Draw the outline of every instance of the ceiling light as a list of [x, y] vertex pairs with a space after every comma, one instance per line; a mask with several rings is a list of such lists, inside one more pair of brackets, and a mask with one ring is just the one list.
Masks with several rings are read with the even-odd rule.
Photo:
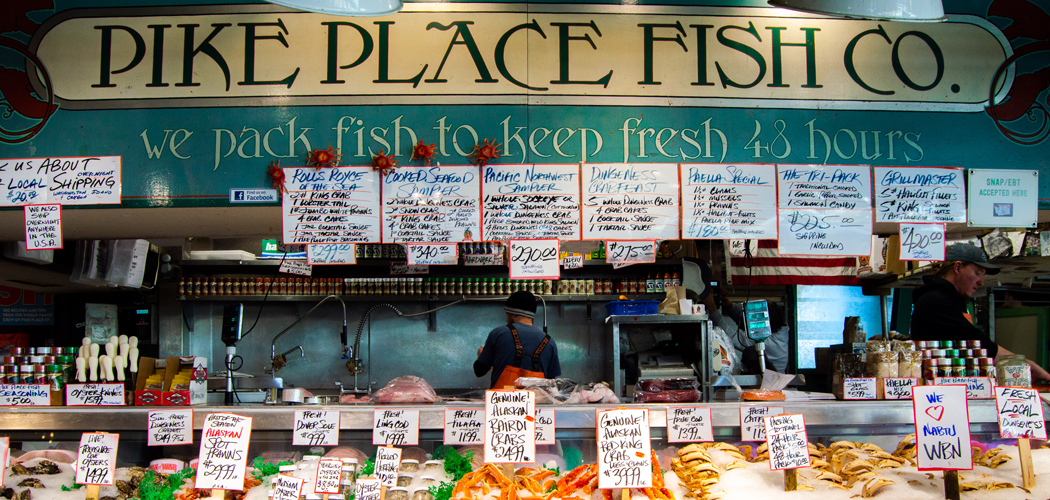
[[941, 0], [768, 0], [769, 4], [773, 6], [810, 13], [859, 19], [920, 22], [937, 22], [946, 20]]
[[323, 14], [345, 16], [380, 16], [392, 14], [401, 10], [403, 6], [402, 0], [266, 0], [272, 3], [305, 11]]

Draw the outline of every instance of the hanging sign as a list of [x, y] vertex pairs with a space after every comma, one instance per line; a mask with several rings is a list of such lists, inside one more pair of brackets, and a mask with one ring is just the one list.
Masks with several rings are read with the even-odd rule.
[[776, 212], [776, 166], [771, 164], [681, 164], [681, 212], [682, 228], [681, 235], [683, 239], [777, 239]]
[[538, 409], [536, 412], [536, 436], [535, 443], [538, 445], [551, 445], [555, 444], [555, 410], [551, 409]]
[[61, 216], [61, 204], [47, 204], [45, 205], [28, 205], [24, 207], [26, 250], [36, 250], [59, 249], [63, 247]]
[[1037, 170], [981, 169], [971, 169], [967, 172], [969, 178], [967, 184], [968, 222], [970, 227], [1014, 227], [1035, 228], [1038, 221], [1038, 198], [1039, 174]]
[[340, 485], [343, 463], [341, 460], [329, 459], [323, 459], [318, 462], [318, 466], [314, 484], [314, 493], [319, 494], [336, 494], [340, 493]]
[[668, 442], [713, 442], [713, 429], [710, 408], [702, 407], [669, 407], [667, 413], [667, 422]]
[[381, 446], [377, 448], [374, 470], [375, 475], [378, 477], [382, 485], [388, 487], [392, 487], [396, 486], [398, 473], [400, 469], [401, 456], [402, 450], [399, 448]]
[[527, 390], [487, 390], [486, 395], [484, 445], [484, 462], [489, 463], [532, 463], [535, 458], [535, 393]]
[[547, 164], [543, 165], [487, 165], [482, 168], [483, 217], [485, 238], [490, 240], [539, 239], [580, 240], [580, 199], [579, 166], [574, 164], [570, 165]]
[[652, 455], [648, 414], [648, 409], [637, 409], [608, 410], [597, 412], [597, 441], [599, 489], [619, 488], [652, 488]]
[[780, 209], [778, 222], [780, 234], [778, 251], [781, 255], [870, 256], [872, 224], [869, 211], [849, 210], [836, 210]]
[[867, 166], [823, 165], [777, 165], [778, 190], [777, 194], [779, 238], [778, 252], [782, 255], [870, 256], [872, 224], [870, 171]]
[[856, 400], [877, 399], [877, 377], [862, 377], [860, 378], [843, 378], [843, 400]]
[[617, 264], [655, 263], [656, 261], [658, 242], [651, 240], [611, 240], [606, 243], [607, 254], [606, 263]]
[[419, 410], [373, 410], [373, 432], [372, 445], [418, 445], [419, 423]]
[[583, 198], [582, 219], [582, 240], [633, 239], [673, 240], [678, 238], [680, 213], [678, 205], [679, 190], [678, 167], [674, 164], [582, 164], [582, 194]]
[[48, 203], [57, 203], [65, 205], [121, 204], [121, 156], [103, 156], [97, 157], [33, 158], [0, 160], [0, 206], [15, 206]]
[[888, 377], [883, 379], [883, 387], [884, 399], [890, 400], [903, 399], [912, 399], [912, 387], [918, 385], [918, 378], [913, 377], [895, 378]]
[[159, 410], [148, 412], [147, 446], [192, 445], [193, 435], [193, 410]]
[[559, 240], [552, 239], [544, 240], [513, 240], [509, 241], [510, 279], [556, 279], [560, 278], [559, 259]]
[[943, 261], [945, 257], [945, 225], [940, 223], [901, 223], [899, 227], [900, 255], [899, 261]]
[[743, 406], [739, 408], [740, 415], [742, 441], [763, 441], [766, 439], [764, 418], [768, 416], [779, 415], [784, 412], [784, 407], [770, 406]]
[[356, 264], [356, 244], [312, 244], [307, 246], [307, 263], [310, 265], [326, 265], [349, 264]]
[[772, 470], [796, 469], [810, 466], [807, 434], [803, 415], [799, 414], [768, 416], [764, 421], [770, 468]]
[[917, 469], [922, 470], [973, 470], [970, 452], [970, 437], [966, 387], [955, 385], [948, 386], [924, 385], [912, 387], [915, 422], [917, 457]]
[[312, 167], [291, 167], [283, 169], [285, 177], [282, 201], [282, 235], [284, 244], [345, 243], [378, 243], [380, 239], [379, 175], [368, 166], [338, 166], [319, 169]]
[[966, 207], [964, 173], [964, 168], [936, 167], [873, 167], [875, 181], [874, 188], [876, 222], [907, 222], [962, 223], [966, 221]]
[[1001, 436], [1006, 439], [1021, 438], [1048, 439], [1043, 416], [1042, 403], [1037, 390], [1024, 388], [996, 386], [994, 390], [996, 399], [998, 420]]
[[412, 265], [454, 265], [458, 264], [458, 252], [456, 243], [406, 243], [407, 257], [407, 264]]
[[473, 166], [402, 166], [387, 172], [382, 176], [383, 242], [460, 242], [481, 240], [480, 180], [478, 176], [478, 168]]
[[443, 444], [460, 445], [482, 444], [484, 440], [484, 411], [480, 409], [446, 409], [444, 416], [444, 435]]
[[195, 486], [199, 489], [243, 490], [244, 478], [251, 432], [252, 418], [228, 413], [212, 413], [206, 416], [201, 433], [201, 441], [198, 466], [195, 478]]
[[294, 414], [293, 433], [293, 446], [338, 446], [340, 413], [336, 411], [297, 410]]
[[282, 474], [277, 474], [273, 479], [272, 500], [299, 500], [305, 480], [304, 478], [295, 477]]
[[77, 484], [111, 486], [114, 484], [114, 474], [119, 438], [119, 434], [105, 433], [84, 433], [81, 438], [75, 468], [75, 477], [74, 482]]

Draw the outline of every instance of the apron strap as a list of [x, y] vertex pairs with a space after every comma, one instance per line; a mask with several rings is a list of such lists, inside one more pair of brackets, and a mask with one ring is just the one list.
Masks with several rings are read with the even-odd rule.
[[513, 325], [508, 325], [513, 338], [515, 346], [515, 356], [512, 363], [512, 366], [520, 367], [523, 353], [523, 348], [520, 341], [519, 335], [516, 329]]

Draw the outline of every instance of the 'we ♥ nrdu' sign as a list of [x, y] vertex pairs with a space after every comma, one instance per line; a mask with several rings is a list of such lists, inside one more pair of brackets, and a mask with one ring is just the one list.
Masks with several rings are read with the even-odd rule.
[[915, 418], [917, 457], [917, 470], [972, 470], [969, 424], [967, 401], [967, 388], [961, 385], [943, 386], [926, 385], [912, 387]]

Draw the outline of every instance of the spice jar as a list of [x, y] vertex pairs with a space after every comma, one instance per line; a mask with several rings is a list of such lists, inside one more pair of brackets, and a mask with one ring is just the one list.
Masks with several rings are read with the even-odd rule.
[[25, 384], [36, 384], [37, 382], [33, 374], [33, 365], [23, 364], [18, 366], [20, 381], [20, 383]]
[[66, 380], [62, 366], [53, 364], [44, 366], [47, 380], [50, 387], [50, 406], [64, 406], [65, 402], [65, 388]]
[[985, 377], [991, 377], [995, 378], [997, 373], [993, 358], [986, 357], [978, 358], [978, 376]]
[[937, 377], [947, 377], [951, 376], [951, 360], [947, 358], [937, 358]]
[[1031, 368], [1024, 355], [1018, 354], [1002, 356], [995, 365], [997, 376], [997, 382], [999, 386], [1027, 387], [1031, 388]]
[[933, 359], [924, 359], [922, 362], [922, 379], [925, 385], [933, 385], [937, 376], [937, 360]]
[[963, 359], [959, 358], [952, 358], [951, 361], [951, 376], [956, 377], [962, 377], [966, 376], [965, 367], [965, 363]]

